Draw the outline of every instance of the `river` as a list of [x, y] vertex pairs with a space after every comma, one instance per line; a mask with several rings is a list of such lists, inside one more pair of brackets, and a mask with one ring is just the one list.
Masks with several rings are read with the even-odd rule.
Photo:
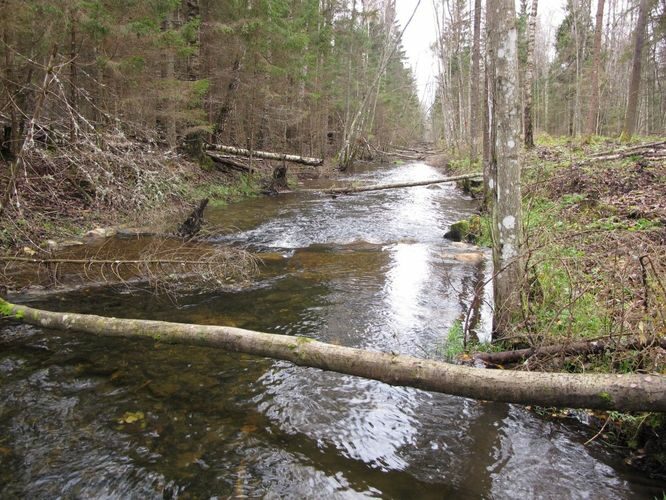
[[[219, 350], [161, 344], [152, 341], [100, 338], [4, 323], [0, 335], [0, 498], [225, 498], [229, 497], [310, 498], [653, 498], [662, 494], [658, 484], [623, 465], [622, 460], [596, 441], [584, 444], [596, 432], [577, 419], [542, 416], [521, 406], [484, 402], [421, 391]], [[253, 286], [186, 294], [177, 301], [121, 288], [83, 290], [31, 301], [31, 305], [57, 310], [172, 321], [228, 325], [282, 334], [302, 335], [337, 344], [435, 358], [445, 356], [448, 332], [464, 315], [475, 290], [490, 272], [470, 247], [445, 241], [442, 236], [451, 223], [474, 212], [476, 205], [452, 185], [442, 185], [332, 197], [308, 193], [247, 200], [206, 213], [210, 225], [221, 228], [213, 241], [283, 256], [266, 262]], [[424, 163], [355, 171], [345, 181], [360, 184], [399, 182], [437, 178], [441, 173]], [[489, 336], [488, 306], [482, 302], [474, 331], [481, 340]]]

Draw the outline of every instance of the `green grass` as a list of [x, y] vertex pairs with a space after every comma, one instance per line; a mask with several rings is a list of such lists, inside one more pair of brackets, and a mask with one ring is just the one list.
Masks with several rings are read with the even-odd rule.
[[437, 353], [448, 361], [451, 361], [464, 352], [464, 334], [462, 321], [456, 320], [448, 330], [446, 338], [438, 348]]
[[205, 198], [209, 198], [211, 206], [223, 206], [231, 202], [244, 198], [256, 196], [259, 192], [260, 188], [257, 177], [250, 175], [242, 174], [235, 183], [227, 184], [208, 184], [197, 186], [188, 190], [185, 194], [187, 198], [194, 200], [199, 200]]
[[469, 158], [465, 157], [466, 158], [454, 159], [449, 162], [448, 167], [451, 172], [456, 175], [460, 175], [469, 173], [473, 173], [481, 171], [481, 162], [482, 161], [478, 160], [472, 163]]

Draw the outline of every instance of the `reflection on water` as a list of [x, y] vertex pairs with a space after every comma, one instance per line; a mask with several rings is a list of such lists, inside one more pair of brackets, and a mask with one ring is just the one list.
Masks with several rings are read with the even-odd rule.
[[[632, 476], [598, 445], [583, 446], [591, 432], [575, 423], [544, 420], [520, 407], [475, 401], [400, 387], [259, 358], [194, 347], [164, 345], [147, 340], [108, 339], [5, 324], [0, 337], [0, 498], [142, 498], [302, 497], [473, 498], [632, 498], [659, 496], [658, 484]], [[448, 243], [441, 238], [450, 223], [474, 211], [474, 204], [449, 185], [337, 197], [298, 195], [250, 200], [206, 214], [213, 224], [223, 227], [216, 239], [271, 252], [279, 258], [266, 259], [260, 279], [251, 288], [188, 295], [176, 305], [161, 297], [110, 289], [72, 293], [36, 304], [51, 309], [208, 324], [223, 324], [292, 335], [306, 335], [331, 343], [432, 357], [455, 320], [464, 318], [475, 291], [489, 274], [486, 265], [454, 258], [473, 249]], [[423, 163], [355, 174], [356, 183], [395, 182], [433, 178], [438, 173]], [[488, 317], [476, 312], [478, 336], [487, 335]]]
[[409, 330], [417, 321], [419, 316], [423, 314], [425, 307], [419, 300], [425, 295], [423, 288], [431, 271], [429, 260], [428, 249], [425, 245], [413, 244], [397, 244], [392, 250], [392, 257], [391, 268], [388, 274], [384, 300], [389, 306], [395, 328], [402, 331]]

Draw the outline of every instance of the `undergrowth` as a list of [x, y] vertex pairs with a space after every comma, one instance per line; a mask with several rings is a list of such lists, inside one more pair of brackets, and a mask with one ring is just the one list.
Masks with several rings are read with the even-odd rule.
[[239, 199], [255, 196], [260, 192], [259, 177], [249, 174], [241, 174], [233, 183], [207, 183], [196, 186], [186, 186], [185, 193], [187, 198], [191, 200], [197, 200], [209, 197], [211, 206], [223, 206]]
[[[666, 218], [666, 167], [661, 163], [632, 157], [613, 161], [591, 162], [589, 155], [623, 146], [611, 139], [593, 136], [584, 141], [542, 136], [535, 149], [526, 154], [523, 175], [523, 212], [525, 281], [522, 285], [522, 308], [515, 314], [512, 330], [504, 332], [505, 348], [535, 347], [589, 340], [612, 340], [618, 348], [600, 355], [530, 360], [530, 367], [550, 370], [621, 372], [643, 371], [664, 373], [666, 354], [657, 344], [666, 333], [666, 232], [664, 225]], [[482, 213], [454, 225], [462, 239], [484, 246], [492, 246], [490, 214]], [[450, 168], [456, 173], [478, 170], [479, 166], [464, 158], [451, 160]], [[634, 351], [621, 348], [624, 340], [637, 338], [648, 344], [645, 349]]]
[[[535, 149], [526, 153], [522, 178], [525, 280], [522, 284], [522, 308], [515, 315], [511, 330], [503, 332], [505, 340], [488, 345], [468, 344], [465, 351], [488, 351], [598, 340], [609, 343], [612, 347], [597, 355], [542, 356], [529, 358], [523, 366], [532, 370], [619, 373], [666, 373], [666, 352], [659, 344], [666, 334], [666, 167], [663, 161], [635, 156], [616, 160], [594, 161], [590, 155], [628, 146], [611, 139], [594, 136], [583, 141], [541, 135]], [[628, 461], [659, 477], [666, 475], [665, 422], [661, 414], [603, 413], [598, 426], [605, 425], [599, 439], [624, 450]], [[490, 244], [490, 215], [483, 214], [466, 222], [477, 244]], [[456, 173], [476, 172], [480, 167], [464, 159], [450, 161], [450, 169]], [[452, 327], [443, 354], [447, 356], [460, 345], [451, 336], [458, 331]], [[655, 142], [664, 138], [635, 138], [631, 144]], [[640, 348], [630, 346], [631, 342], [640, 342]]]
[[[43, 246], [48, 238], [60, 239], [77, 237], [96, 226], [111, 226], [123, 223], [142, 226], [161, 223], [164, 218], [171, 223], [191, 209], [189, 205], [209, 197], [211, 205], [221, 205], [244, 197], [256, 195], [259, 190], [259, 176], [228, 174], [212, 171], [173, 152], [160, 147], [148, 137], [138, 140], [117, 131], [99, 136], [97, 143], [87, 140], [65, 146], [37, 147], [24, 155], [23, 166], [16, 180], [16, 191], [0, 222], [0, 247], [6, 251], [27, 246], [36, 249]], [[7, 169], [0, 161], [0, 186], [7, 187]]]

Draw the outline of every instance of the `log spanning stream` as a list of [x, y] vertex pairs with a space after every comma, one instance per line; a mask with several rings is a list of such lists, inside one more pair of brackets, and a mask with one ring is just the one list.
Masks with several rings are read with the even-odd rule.
[[[583, 444], [595, 433], [579, 419], [544, 418], [520, 406], [480, 402], [296, 366], [283, 362], [209, 349], [50, 331], [25, 325], [0, 324], [0, 498], [211, 498], [234, 497], [348, 498], [368, 496], [392, 498], [659, 498], [661, 485], [625, 467], [620, 459], [596, 442]], [[149, 294], [111, 288], [74, 292], [29, 303], [38, 308], [122, 317], [236, 326], [259, 331], [308, 336], [331, 343], [433, 358], [446, 356], [448, 331], [465, 312], [475, 289], [490, 272], [475, 250], [441, 238], [450, 223], [472, 213], [476, 206], [450, 184], [335, 197], [309, 193], [254, 199], [206, 212], [211, 224], [226, 228], [214, 240], [280, 256], [266, 261], [259, 279], [250, 287], [212, 293], [194, 292], [180, 299], [177, 305]], [[434, 168], [420, 163], [356, 172], [348, 180], [362, 184], [417, 181], [439, 177]], [[483, 339], [489, 332], [488, 309], [483, 305], [473, 314], [475, 334]], [[136, 239], [114, 241], [119, 251], [137, 244]]]

